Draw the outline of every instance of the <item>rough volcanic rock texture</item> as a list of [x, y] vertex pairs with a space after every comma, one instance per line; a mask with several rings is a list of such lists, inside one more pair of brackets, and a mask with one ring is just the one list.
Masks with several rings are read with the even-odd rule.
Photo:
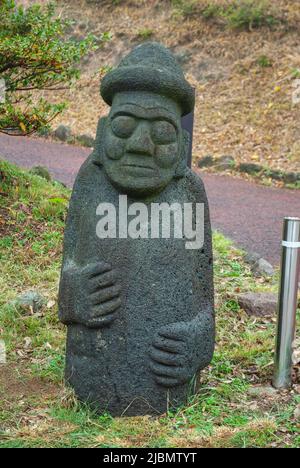
[[[200, 370], [210, 363], [214, 345], [213, 278], [211, 232], [206, 194], [201, 180], [186, 167], [188, 148], [188, 137], [181, 127], [181, 118], [193, 106], [193, 94], [180, 69], [173, 61], [171, 53], [156, 43], [141, 46], [122, 61], [118, 71], [107, 78], [104, 94], [111, 101], [112, 107], [108, 117], [100, 120], [95, 150], [82, 167], [76, 180], [70, 205], [65, 235], [64, 256], [60, 287], [59, 319], [68, 326], [66, 372], [66, 377], [80, 399], [94, 405], [99, 412], [107, 411], [114, 415], [160, 414], [185, 403], [189, 395], [195, 391]], [[204, 206], [204, 243], [197, 249], [186, 249], [188, 238], [174, 236], [152, 238], [151, 208], [153, 204], [175, 204], [183, 209], [186, 203], [193, 204], [192, 219], [194, 227], [198, 219], [196, 206]], [[150, 217], [143, 237], [135, 238], [119, 233], [120, 217], [127, 216], [127, 210], [120, 208], [120, 196], [127, 196], [128, 222], [132, 221], [138, 203], [147, 209]], [[99, 206], [104, 203], [116, 208], [118, 223], [115, 236], [99, 238]], [[140, 80], [140, 61], [145, 74], [148, 67], [160, 69], [163, 83], [154, 93], [152, 80]], [[118, 93], [114, 82], [124, 83]], [[160, 62], [165, 55], [167, 64], [162, 68]], [[172, 226], [179, 220], [172, 214]], [[134, 77], [134, 71], [139, 75], [138, 81]], [[157, 224], [162, 228], [162, 217]], [[171, 91], [175, 85], [174, 100]]]

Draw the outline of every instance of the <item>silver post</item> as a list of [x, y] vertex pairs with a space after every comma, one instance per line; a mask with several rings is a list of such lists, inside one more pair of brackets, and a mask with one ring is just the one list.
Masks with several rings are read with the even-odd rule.
[[277, 336], [275, 354], [275, 365], [273, 382], [274, 388], [286, 388], [291, 386], [292, 356], [292, 346], [295, 336], [298, 285], [300, 269], [300, 218], [285, 218], [284, 223], [282, 248], [281, 273], [278, 308]]

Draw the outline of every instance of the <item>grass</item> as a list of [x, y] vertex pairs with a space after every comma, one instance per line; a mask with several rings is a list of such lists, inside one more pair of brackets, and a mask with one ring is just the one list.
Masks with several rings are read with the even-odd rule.
[[270, 3], [266, 0], [235, 0], [221, 3], [217, 2], [204, 2], [204, 7], [202, 2], [198, 2], [195, 0], [172, 0], [172, 4], [177, 14], [179, 14], [185, 18], [200, 15], [207, 20], [215, 20], [224, 25], [232, 29], [246, 30], [251, 31], [254, 29], [266, 26], [271, 27], [279, 23], [280, 21], [271, 11]]
[[293, 70], [292, 68], [291, 74], [292, 78], [296, 79], [300, 78], [300, 69], [296, 68], [294, 68]]
[[138, 31], [138, 38], [144, 41], [149, 39], [152, 38], [153, 34], [154, 34], [153, 30], [148, 28], [145, 28]]
[[266, 55], [262, 55], [258, 57], [257, 62], [257, 63], [260, 67], [265, 68], [272, 67], [272, 60], [268, 57]]
[[274, 15], [269, 12], [270, 8], [270, 4], [264, 0], [244, 0], [240, 1], [236, 1], [220, 12], [227, 22], [228, 26], [234, 29], [245, 29], [250, 31], [255, 28], [259, 28], [264, 26], [268, 26], [270, 27], [276, 25], [278, 22]]
[[[179, 57], [187, 78], [196, 90], [196, 98], [193, 155], [193, 162], [207, 155], [218, 157], [230, 154], [237, 163], [255, 162], [275, 170], [281, 169], [285, 172], [300, 172], [300, 145], [295, 123], [300, 119], [300, 105], [292, 103], [299, 72], [299, 59], [295, 48], [300, 21], [300, 10], [297, 2], [290, 0], [269, 1], [266, 11], [280, 21], [275, 27], [256, 27], [250, 33], [249, 28], [233, 29], [227, 25], [227, 20], [219, 15], [206, 19], [202, 13], [209, 4], [224, 8], [232, 4], [233, 0], [197, 0], [194, 13], [184, 18], [174, 14], [175, 7], [173, 0], [163, 0], [152, 2], [137, 0], [124, 0], [116, 7], [110, 2], [101, 2], [101, 16], [95, 14], [95, 3], [78, 0], [71, 2], [61, 0], [64, 15], [74, 21], [71, 34], [81, 35], [83, 22], [96, 37], [104, 31], [110, 31], [112, 38], [108, 45], [102, 47], [82, 63], [82, 77], [76, 89], [59, 91], [55, 95], [47, 96], [51, 101], [69, 101], [68, 109], [53, 122], [53, 129], [62, 124], [70, 126], [74, 135], [90, 134], [94, 137], [99, 116], [106, 116], [107, 108], [99, 93], [99, 81], [109, 68], [116, 67], [119, 60], [126, 55], [130, 47], [140, 44], [143, 40], [138, 33], [147, 30], [153, 31], [151, 39], [164, 44]], [[272, 66], [261, 66], [257, 60], [262, 55], [268, 58]], [[282, 187], [283, 181], [268, 179], [266, 183]], [[262, 65], [268, 63], [262, 59]]]
[[[4, 162], [0, 162], [1, 263], [0, 290], [0, 338], [6, 343], [8, 364], [0, 367], [0, 447], [251, 447], [300, 447], [300, 427], [293, 418], [294, 411], [300, 400], [296, 390], [264, 395], [253, 396], [253, 388], [268, 387], [271, 378], [275, 324], [273, 319], [248, 317], [239, 307], [235, 297], [238, 293], [251, 290], [276, 291], [277, 279], [253, 278], [250, 269], [243, 261], [243, 254], [218, 232], [214, 233], [215, 274], [217, 323], [217, 346], [212, 365], [203, 372], [200, 392], [190, 400], [188, 405], [161, 417], [113, 418], [108, 414], [96, 415], [87, 407], [77, 402], [72, 391], [63, 385], [65, 329], [57, 320], [57, 293], [64, 223], [69, 191], [58, 184], [52, 184]], [[40, 312], [33, 314], [31, 310], [20, 309], [13, 303], [17, 294], [27, 289], [37, 289], [47, 297], [47, 303]]]
[[197, 11], [197, 0], [171, 0], [171, 3], [174, 9], [174, 11], [177, 16], [181, 16], [185, 18], [187, 18], [194, 15]]

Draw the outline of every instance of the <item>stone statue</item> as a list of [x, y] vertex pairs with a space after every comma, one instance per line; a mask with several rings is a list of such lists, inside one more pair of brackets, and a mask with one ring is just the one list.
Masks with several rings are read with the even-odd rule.
[[[137, 47], [123, 59], [117, 68], [107, 74], [101, 82], [101, 96], [111, 107], [109, 115], [99, 121], [95, 149], [80, 169], [72, 194], [65, 233], [64, 254], [59, 296], [59, 315], [62, 322], [67, 325], [66, 380], [74, 389], [80, 400], [91, 403], [98, 411], [120, 416], [125, 415], [162, 414], [185, 403], [196, 390], [199, 373], [211, 361], [214, 345], [214, 321], [211, 231], [206, 193], [201, 180], [187, 167], [188, 135], [181, 127], [181, 117], [192, 111], [194, 104], [194, 93], [172, 54], [159, 43], [146, 43]], [[202, 206], [203, 242], [191, 241]], [[191, 216], [191, 229], [179, 235], [183, 217], [186, 223]], [[169, 212], [171, 227], [166, 225], [166, 216]], [[165, 229], [168, 235], [160, 235], [160, 229]], [[148, 209], [149, 219], [144, 220]], [[188, 210], [191, 205], [196, 209]]]

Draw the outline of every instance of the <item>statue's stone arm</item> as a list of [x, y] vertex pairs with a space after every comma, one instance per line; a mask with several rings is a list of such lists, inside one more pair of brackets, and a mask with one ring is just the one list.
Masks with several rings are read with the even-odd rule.
[[192, 193], [195, 193], [198, 202], [203, 202], [205, 207], [205, 217], [204, 222], [206, 227], [205, 238], [203, 249], [195, 251], [195, 261], [192, 273], [195, 316], [193, 320], [174, 323], [162, 327], [157, 331], [152, 343], [150, 354], [150, 367], [157, 383], [167, 387], [177, 386], [188, 382], [199, 371], [206, 367], [210, 362], [213, 356], [215, 337], [215, 331], [212, 257], [212, 243], [207, 199], [201, 181], [192, 175], [190, 179], [192, 186]]
[[66, 264], [62, 272], [60, 284], [60, 293], [59, 316], [61, 321], [67, 325], [74, 323], [85, 325], [89, 328], [100, 328], [109, 324], [117, 318], [117, 312], [121, 304], [121, 300], [120, 295], [121, 289], [117, 282], [116, 274], [109, 264], [102, 262], [92, 263], [82, 268], [70, 262]]
[[[77, 237], [80, 232], [81, 217], [78, 208], [84, 204], [84, 199], [82, 194], [88, 193], [88, 188], [84, 189], [85, 181], [90, 180], [90, 171], [94, 171], [90, 158], [81, 170], [76, 181], [69, 209], [68, 217], [66, 225], [64, 249], [64, 255], [59, 290], [59, 317], [62, 322], [67, 325], [74, 324], [81, 324], [91, 328], [99, 328], [108, 325], [118, 317], [117, 312], [121, 305], [121, 300], [120, 295], [121, 289], [118, 282], [116, 273], [108, 263], [102, 261], [96, 262], [91, 262], [84, 265], [79, 265], [76, 261], [76, 253]], [[80, 194], [80, 202], [78, 199], [78, 194]]]
[[159, 329], [152, 343], [150, 354], [150, 368], [153, 373], [156, 382], [161, 385], [167, 387], [171, 387], [184, 384], [191, 380], [196, 373], [206, 367], [212, 359], [214, 347], [214, 324], [213, 311], [211, 307], [207, 307], [207, 309], [201, 311], [192, 321], [186, 322], [178, 322], [163, 327]]

